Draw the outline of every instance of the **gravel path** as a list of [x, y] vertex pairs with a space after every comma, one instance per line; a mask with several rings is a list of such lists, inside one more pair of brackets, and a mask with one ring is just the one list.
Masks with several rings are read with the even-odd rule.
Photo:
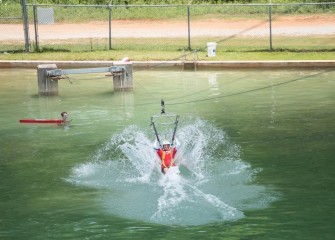
[[[268, 36], [270, 31], [268, 19], [260, 20], [255, 20], [207, 19], [204, 20], [195, 20], [190, 23], [191, 28], [190, 32], [192, 37], [203, 36], [230, 36], [234, 35], [253, 36]], [[112, 21], [112, 37], [117, 38], [170, 37], [187, 37], [187, 21], [147, 21], [143, 20], [139, 21], [132, 20], [128, 21]], [[313, 16], [283, 17], [274, 19], [272, 23], [272, 34], [285, 36], [288, 35], [292, 36], [309, 35], [325, 35], [335, 39], [335, 16]], [[38, 29], [40, 41], [55, 39], [101, 38], [108, 38], [109, 33], [108, 26], [108, 22], [90, 22], [79, 24], [62, 24], [40, 25]], [[23, 26], [20, 24], [0, 24], [0, 40], [23, 40]], [[34, 26], [30, 24], [30, 38], [34, 38]]]

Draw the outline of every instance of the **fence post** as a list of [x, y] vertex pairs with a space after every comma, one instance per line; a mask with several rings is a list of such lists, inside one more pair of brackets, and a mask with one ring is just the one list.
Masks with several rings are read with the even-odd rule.
[[29, 52], [29, 27], [28, 20], [27, 7], [26, 0], [21, 0], [22, 11], [22, 15], [24, 28], [24, 32], [25, 46], [25, 52]]
[[37, 15], [37, 11], [36, 4], [34, 4], [33, 7], [34, 22], [35, 38], [35, 47], [37, 52], [39, 52], [38, 32], [38, 28], [37, 23], [38, 25]]
[[270, 35], [270, 39], [269, 37], [270, 43], [270, 51], [271, 51], [273, 50], [272, 45], [272, 3], [270, 2], [269, 6], [268, 4], [269, 8], [268, 7], [269, 11], [269, 29], [270, 33], [269, 33]]
[[109, 5], [109, 50], [113, 49], [112, 48], [112, 31], [111, 33], [112, 29], [112, 23], [111, 25], [112, 21], [112, 7], [113, 6]]
[[188, 25], [188, 50], [191, 50], [190, 33], [190, 5], [188, 5], [187, 8]]

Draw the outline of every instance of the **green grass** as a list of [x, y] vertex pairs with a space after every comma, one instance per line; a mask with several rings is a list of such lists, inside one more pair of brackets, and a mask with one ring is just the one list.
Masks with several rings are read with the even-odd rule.
[[[192, 38], [191, 45], [192, 51], [187, 51], [188, 43], [186, 38], [139, 38], [113, 39], [112, 45], [113, 49], [109, 51], [109, 44], [108, 39], [80, 39], [68, 41], [67, 40], [45, 41], [41, 45], [41, 53], [22, 53], [22, 51], [10, 52], [6, 54], [0, 54], [0, 60], [101, 60], [117, 60], [127, 56], [134, 60], [142, 61], [145, 60], [181, 60], [185, 50], [186, 60], [193, 60], [195, 56], [199, 60], [312, 60], [316, 59], [335, 60], [335, 48], [332, 39], [328, 37], [305, 37], [303, 38], [299, 37], [277, 37], [273, 38], [273, 51], [269, 51], [269, 40], [267, 37], [259, 38], [236, 37], [229, 39], [225, 39], [221, 37], [211, 38], [202, 37]], [[217, 42], [217, 56], [213, 58], [206, 58], [207, 50], [206, 43], [210, 41]], [[8, 45], [8, 49], [22, 49], [22, 43], [17, 43], [16, 47], [12, 45]], [[3, 48], [5, 43], [0, 43]], [[196, 56], [193, 54], [196, 49]]]
[[[131, 60], [136, 61], [165, 60], [182, 60], [182, 51], [166, 51], [150, 50], [146, 51], [126, 50], [110, 50], [108, 51], [80, 52], [55, 52], [33, 53], [0, 54], [0, 60], [50, 60], [79, 61], [90, 60], [94, 61], [111, 60], [119, 60], [126, 56], [128, 56]], [[206, 58], [206, 52], [197, 52], [198, 60], [231, 61], [277, 60], [335, 60], [334, 52], [317, 52], [319, 51], [305, 52], [279, 51], [272, 52], [217, 52], [216, 57]], [[193, 52], [186, 51], [186, 60], [193, 60], [194, 54]]]

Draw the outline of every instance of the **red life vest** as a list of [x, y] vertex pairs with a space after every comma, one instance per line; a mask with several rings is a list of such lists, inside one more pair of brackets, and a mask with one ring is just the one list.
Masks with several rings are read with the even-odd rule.
[[165, 150], [159, 149], [157, 152], [158, 154], [161, 159], [162, 163], [161, 167], [164, 168], [170, 168], [171, 166], [175, 166], [174, 159], [174, 157], [177, 151], [176, 148], [173, 148], [167, 151], [163, 151]]

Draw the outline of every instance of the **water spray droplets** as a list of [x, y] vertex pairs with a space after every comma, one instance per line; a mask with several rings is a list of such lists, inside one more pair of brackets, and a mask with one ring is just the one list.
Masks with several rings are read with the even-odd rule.
[[82, 185], [94, 188], [104, 188], [111, 190], [100, 198], [102, 207], [112, 214], [127, 218], [162, 224], [193, 225], [205, 224], [218, 221], [233, 221], [244, 217], [243, 209], [251, 209], [264, 208], [270, 202], [275, 199], [267, 194], [265, 187], [252, 184], [253, 177], [259, 170], [252, 170], [250, 165], [240, 159], [240, 147], [232, 143], [224, 131], [205, 121], [198, 119], [187, 123], [178, 130], [178, 138], [181, 144], [175, 159], [177, 166], [170, 169], [167, 175], [163, 175], [160, 171], [160, 161], [154, 149], [151, 140], [142, 129], [135, 125], [129, 126], [120, 133], [113, 135], [110, 140], [95, 153], [88, 162], [75, 167], [68, 181], [78, 185]]

